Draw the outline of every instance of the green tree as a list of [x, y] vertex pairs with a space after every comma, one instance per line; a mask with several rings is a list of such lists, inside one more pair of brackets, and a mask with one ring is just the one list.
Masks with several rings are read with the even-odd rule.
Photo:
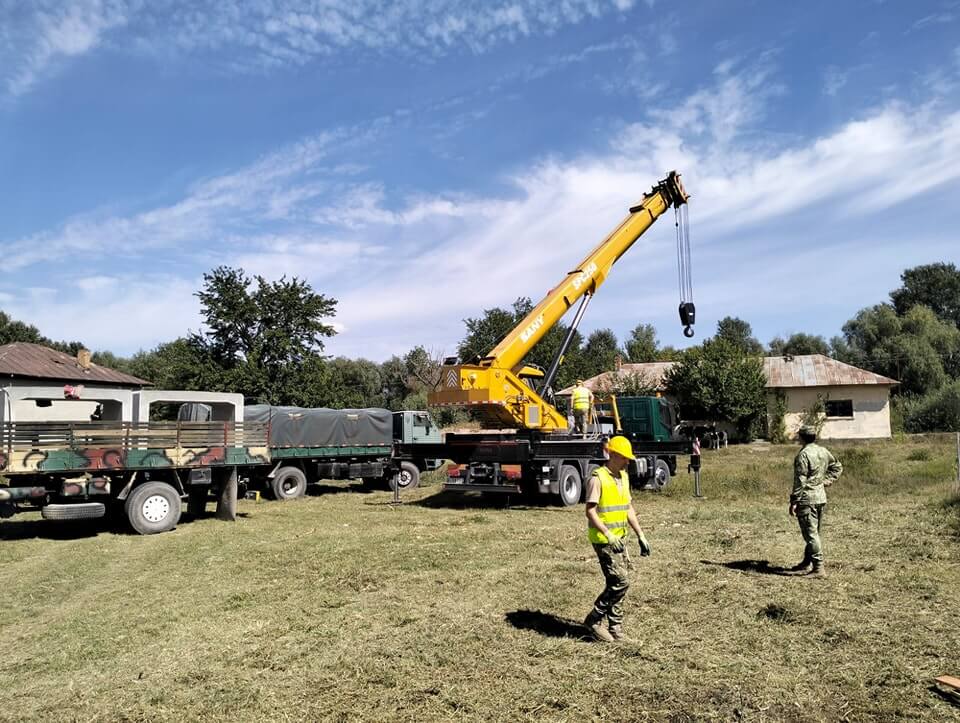
[[624, 344], [625, 360], [630, 363], [640, 363], [657, 361], [659, 348], [655, 327], [650, 324], [640, 323], [630, 332], [630, 336]]
[[741, 354], [760, 356], [764, 351], [763, 347], [753, 335], [752, 328], [749, 323], [736, 317], [727, 316], [719, 321], [717, 327], [716, 338], [725, 340], [741, 350]]
[[776, 356], [793, 356], [815, 354], [830, 355], [830, 345], [822, 336], [808, 334], [800, 332], [792, 334], [785, 340], [779, 336], [772, 339], [769, 345], [769, 354]]
[[616, 366], [616, 359], [620, 353], [618, 340], [611, 329], [606, 328], [596, 330], [590, 334], [583, 349], [583, 357], [578, 370], [582, 378], [586, 379], [608, 371], [613, 371]]
[[8, 344], [18, 342], [36, 343], [39, 344], [49, 343], [49, 340], [42, 336], [37, 328], [33, 326], [17, 320], [12, 319], [8, 314], [0, 311], [0, 345]]
[[190, 335], [190, 343], [202, 356], [210, 360], [223, 371], [216, 386], [241, 391], [249, 399], [279, 405], [296, 393], [300, 366], [323, 350], [325, 338], [335, 335], [335, 329], [323, 321], [334, 314], [337, 301], [312, 290], [308, 284], [295, 278], [270, 282], [258, 275], [251, 279], [240, 269], [219, 267], [204, 276], [204, 286], [198, 293], [206, 330]]
[[914, 306], [924, 306], [930, 309], [940, 320], [949, 322], [960, 328], [960, 270], [952, 263], [932, 263], [905, 270], [901, 276], [902, 286], [890, 293], [893, 306], [899, 316], [904, 316]]
[[922, 395], [940, 387], [960, 372], [960, 331], [953, 323], [941, 320], [926, 306], [912, 306], [901, 318], [890, 304], [879, 304], [862, 310], [843, 326], [843, 347], [839, 356], [843, 360], [900, 381], [900, 393]]
[[726, 421], [735, 424], [742, 438], [748, 436], [751, 427], [766, 411], [767, 403], [762, 359], [757, 356], [745, 356], [739, 345], [724, 338], [714, 338], [685, 351], [681, 360], [666, 375], [667, 388], [680, 403], [683, 417], [687, 419], [701, 419], [715, 422]]

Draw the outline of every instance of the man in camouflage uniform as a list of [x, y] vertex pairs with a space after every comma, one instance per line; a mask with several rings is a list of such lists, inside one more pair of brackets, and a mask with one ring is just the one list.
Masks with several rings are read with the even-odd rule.
[[790, 497], [789, 514], [797, 517], [805, 547], [803, 560], [789, 570], [797, 574], [805, 574], [809, 577], [824, 577], [825, 573], [820, 535], [820, 529], [827, 500], [825, 488], [836, 482], [842, 472], [842, 465], [829, 450], [815, 443], [817, 432], [812, 426], [804, 425], [799, 429], [799, 436], [804, 445], [794, 460], [794, 482]]

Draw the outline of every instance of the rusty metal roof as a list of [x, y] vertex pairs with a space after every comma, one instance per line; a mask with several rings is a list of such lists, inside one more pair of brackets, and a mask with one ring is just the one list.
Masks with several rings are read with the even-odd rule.
[[[896, 380], [835, 360], [820, 354], [809, 355], [765, 357], [763, 362], [767, 388], [788, 388], [830, 386], [863, 385], [893, 386], [900, 383]], [[617, 378], [638, 373], [660, 391], [665, 391], [665, 376], [677, 362], [669, 362], [623, 364], [619, 370], [606, 372], [584, 381], [584, 385], [594, 391], [613, 385]], [[558, 396], [570, 396], [573, 386], [558, 392]]]
[[[665, 376], [675, 363], [667, 361], [668, 362], [635, 363], [625, 363], [617, 370], [603, 373], [583, 381], [585, 386], [593, 391], [602, 390], [616, 385], [617, 379], [625, 379], [635, 374], [640, 376], [656, 389], [661, 391], [665, 390]], [[568, 396], [572, 394], [572, 386], [557, 392], [557, 396]]]
[[149, 386], [151, 382], [105, 367], [91, 363], [87, 369], [83, 368], [75, 357], [39, 344], [17, 342], [0, 346], [0, 376], [31, 378], [93, 383], [104, 383], [127, 387], [138, 387]]
[[900, 384], [896, 380], [838, 361], [821, 354], [808, 355], [764, 357], [764, 370], [769, 388], [782, 388], [857, 385], [883, 385], [890, 386]]

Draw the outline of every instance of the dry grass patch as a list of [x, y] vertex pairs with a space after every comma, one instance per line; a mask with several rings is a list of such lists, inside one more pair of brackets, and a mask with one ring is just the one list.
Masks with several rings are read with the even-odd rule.
[[578, 626], [602, 584], [595, 558], [585, 539], [582, 510], [518, 505], [442, 495], [435, 486], [414, 491], [396, 508], [387, 493], [362, 494], [353, 486], [293, 503], [242, 503], [239, 523], [195, 520], [168, 534], [142, 538], [101, 527], [88, 534], [36, 520], [0, 522], [0, 602], [3, 606], [0, 720], [430, 720], [605, 719], [613, 716], [606, 699], [612, 684], [622, 692], [629, 720], [822, 720], [959, 719], [958, 709], [927, 690], [932, 676], [960, 670], [957, 612], [960, 607], [960, 503], [949, 501], [952, 447], [929, 440], [836, 447], [849, 472], [833, 491], [824, 536], [831, 576], [818, 582], [777, 574], [801, 555], [801, 540], [785, 509], [793, 447], [732, 448], [705, 454], [704, 500], [691, 499], [692, 483], [682, 474], [665, 494], [637, 496], [638, 507], [653, 548], [652, 558], [635, 558], [634, 583], [627, 600], [627, 629], [636, 642], [612, 648], [586, 642]]

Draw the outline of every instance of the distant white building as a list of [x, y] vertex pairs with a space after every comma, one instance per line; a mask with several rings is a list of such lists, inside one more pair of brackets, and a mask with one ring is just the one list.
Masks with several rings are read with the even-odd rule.
[[[783, 395], [786, 408], [784, 419], [788, 436], [795, 437], [805, 411], [822, 399], [826, 410], [826, 419], [820, 435], [826, 439], [890, 438], [890, 391], [897, 381], [818, 354], [808, 355], [767, 357], [763, 359], [768, 392], [768, 414], [773, 415], [779, 393]], [[666, 375], [676, 362], [654, 362], [635, 364], [621, 364], [618, 369], [601, 374], [584, 381], [586, 386], [596, 392], [618, 387], [632, 375], [642, 379], [666, 396]], [[557, 395], [569, 394], [571, 390], [565, 389]]]

